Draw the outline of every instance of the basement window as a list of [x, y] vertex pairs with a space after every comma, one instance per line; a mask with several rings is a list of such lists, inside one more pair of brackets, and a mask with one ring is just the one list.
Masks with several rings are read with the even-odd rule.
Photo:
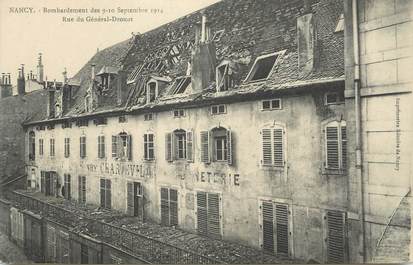
[[191, 83], [191, 78], [190, 76], [186, 76], [184, 77], [180, 77], [176, 79], [173, 85], [170, 90], [172, 95], [184, 93]]
[[344, 14], [341, 14], [338, 20], [337, 25], [335, 29], [334, 33], [336, 33], [344, 31], [344, 24], [345, 26], [344, 21], [345, 23], [344, 18]]
[[274, 53], [266, 55], [260, 56], [255, 60], [254, 64], [249, 73], [245, 81], [245, 82], [260, 81], [267, 79], [272, 72], [278, 60], [277, 60], [281, 52], [276, 52], [278, 53]]
[[261, 103], [261, 109], [262, 111], [273, 110], [280, 110], [282, 108], [281, 105], [281, 99], [274, 99], [270, 100], [263, 100]]
[[211, 106], [211, 114], [214, 115], [225, 114], [226, 112], [226, 105], [222, 104], [221, 105], [217, 105]]
[[344, 92], [328, 92], [326, 93], [325, 94], [325, 105], [331, 105], [340, 104], [344, 103]]

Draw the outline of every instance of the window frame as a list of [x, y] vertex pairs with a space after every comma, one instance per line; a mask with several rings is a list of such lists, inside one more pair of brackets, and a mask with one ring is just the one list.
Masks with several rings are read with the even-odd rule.
[[[155, 159], [155, 135], [151, 132], [149, 132], [144, 134], [144, 160], [147, 161], [154, 161]], [[150, 142], [150, 136], [152, 136], [152, 140]], [[150, 154], [152, 149], [152, 157]], [[153, 144], [152, 145], [152, 146], [149, 145]]]
[[[260, 110], [262, 111], [266, 111], [281, 110], [283, 109], [282, 100], [281, 98], [272, 98], [274, 99], [262, 100], [259, 102], [260, 106]], [[279, 106], [278, 108], [274, 108], [273, 106], [273, 102], [275, 101], [279, 101]], [[264, 102], [269, 102], [270, 106], [268, 109], [264, 108]]]
[[99, 159], [103, 159], [106, 158], [106, 148], [105, 139], [105, 135], [98, 135], [98, 157]]
[[39, 138], [39, 156], [42, 156], [40, 157], [44, 156], [44, 140], [43, 138]]
[[[187, 146], [186, 131], [184, 130], [176, 130], [172, 133], [174, 134], [173, 140], [174, 138], [174, 142], [173, 144], [175, 147], [175, 155], [174, 153], [175, 160], [185, 160], [187, 159], [186, 154], [186, 144]], [[182, 148], [179, 147], [179, 146], [181, 142]], [[182, 156], [180, 156], [180, 152], [182, 152]]]
[[65, 158], [69, 158], [70, 156], [70, 138], [66, 137], [64, 139], [64, 156]]
[[[329, 91], [325, 93], [324, 94], [324, 105], [328, 106], [331, 105], [340, 105], [345, 103], [345, 99], [343, 94], [343, 97], [341, 101], [340, 91]], [[336, 101], [334, 102], [328, 102], [327, 98], [328, 98], [329, 95], [335, 95], [333, 94], [337, 95], [335, 97]]]
[[[225, 61], [216, 67], [216, 90], [217, 92], [221, 92], [230, 90], [231, 87], [233, 87], [233, 82], [232, 75], [229, 75], [228, 73], [230, 69], [231, 66], [229, 61]], [[225, 67], [224, 71], [222, 74], [220, 69], [222, 68]]]
[[154, 114], [152, 113], [145, 113], [144, 116], [144, 121], [152, 121], [153, 119]]
[[83, 136], [80, 136], [79, 140], [80, 146], [79, 144], [80, 157], [81, 159], [85, 159], [87, 156], [87, 140], [85, 135], [81, 135]]
[[[261, 168], [271, 168], [275, 169], [284, 170], [287, 164], [287, 134], [286, 127], [284, 124], [273, 122], [275, 123], [267, 124], [263, 125], [260, 129], [259, 136], [260, 134], [260, 145], [261, 143], [260, 152], [261, 150], [260, 157], [261, 157], [260, 164]], [[276, 144], [282, 144], [282, 165], [276, 162], [275, 153], [279, 153], [279, 151], [276, 151]], [[265, 163], [266, 159], [265, 157], [269, 155], [265, 153], [264, 146], [270, 144], [270, 149], [271, 163]], [[281, 130], [282, 136], [281, 143], [275, 143], [275, 130]], [[264, 130], [270, 130], [269, 138], [270, 142], [264, 142]]]
[[[266, 54], [259, 56], [256, 58], [248, 74], [244, 80], [244, 83], [249, 83], [266, 81], [272, 74], [275, 68], [279, 63], [281, 55], [282, 56], [283, 56], [286, 50], [282, 50], [277, 52]], [[267, 77], [265, 78], [260, 79], [256, 80], [251, 80], [251, 79], [255, 74], [257, 70], [258, 64], [257, 66], [258, 61], [272, 56], [277, 56], [277, 57]]]
[[[104, 208], [109, 210], [112, 209], [112, 184], [111, 179], [105, 178], [100, 178], [100, 184], [99, 182], [100, 188], [100, 207]], [[102, 190], [104, 194], [103, 196], [102, 194]], [[104, 185], [101, 184], [103, 183]], [[102, 199], [103, 197], [103, 201]], [[103, 202], [103, 206], [102, 204]]]
[[87, 183], [86, 176], [80, 175], [78, 177], [78, 202], [82, 204], [86, 204], [87, 200], [86, 198], [87, 190]]
[[[343, 126], [346, 131], [347, 129], [347, 123], [345, 120], [337, 121], [339, 120], [334, 120], [324, 124], [323, 128], [324, 142], [324, 169], [325, 173], [346, 174], [348, 165], [348, 160], [347, 149], [348, 151], [347, 142], [348, 144], [347, 131], [343, 141]], [[329, 162], [328, 160], [329, 156], [328, 149], [328, 142], [333, 140], [327, 140], [327, 127], [333, 128], [337, 128], [337, 157], [338, 167], [333, 167], [329, 166]], [[345, 157], [343, 156], [344, 152], [343, 149], [345, 148]], [[344, 141], [345, 146], [343, 144]]]
[[[177, 109], [173, 110], [173, 117], [175, 118], [179, 118], [186, 117], [186, 110], [184, 109]], [[178, 115], [174, 115], [177, 113], [178, 113]]]
[[[210, 108], [210, 114], [213, 115], [219, 115], [226, 114], [227, 112], [227, 105], [225, 104], [220, 104], [216, 105], [212, 105]], [[220, 107], [223, 107], [224, 109], [221, 113], [220, 111]], [[214, 113], [213, 109], [216, 108], [216, 113]]]
[[[158, 87], [159, 85], [157, 81], [155, 80], [150, 80], [146, 85], [146, 102], [147, 104], [155, 102], [158, 96]], [[154, 91], [154, 97], [152, 101], [151, 99], [151, 84], [155, 84]]]
[[50, 157], [53, 157], [51, 158], [55, 157], [55, 138], [50, 138], [49, 141], [49, 153]]
[[29, 143], [29, 159], [30, 161], [34, 161], [36, 156], [36, 138], [35, 133], [34, 131], [30, 131], [29, 134], [28, 145]]

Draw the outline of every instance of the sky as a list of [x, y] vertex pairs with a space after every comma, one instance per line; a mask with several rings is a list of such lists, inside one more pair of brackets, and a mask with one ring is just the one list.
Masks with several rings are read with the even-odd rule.
[[[43, 55], [43, 63], [47, 80], [61, 80], [63, 71], [66, 66], [69, 77], [73, 76], [96, 52], [131, 37], [132, 32], [138, 32], [143, 33], [154, 28], [219, 1], [220, 0], [123, 0], [119, 1], [107, 0], [0, 0], [0, 73], [12, 73], [12, 83], [16, 85], [17, 71], [21, 64], [25, 65], [25, 74], [32, 70], [36, 73], [37, 58], [40, 51]], [[129, 22], [76, 22], [77, 16], [85, 20], [89, 17], [105, 17], [112, 16], [134, 19]], [[60, 8], [87, 9], [88, 13], [84, 14], [60, 14], [45, 12], [44, 8], [53, 9]], [[122, 14], [118, 9], [134, 9], [136, 13]], [[91, 13], [92, 8], [99, 9], [101, 13]], [[68, 22], [69, 18], [74, 18], [74, 22]], [[104, 9], [111, 13], [103, 14]], [[136, 12], [138, 9], [147, 11]], [[21, 10], [29, 13], [20, 12]], [[64, 17], [68, 18], [64, 21]]]

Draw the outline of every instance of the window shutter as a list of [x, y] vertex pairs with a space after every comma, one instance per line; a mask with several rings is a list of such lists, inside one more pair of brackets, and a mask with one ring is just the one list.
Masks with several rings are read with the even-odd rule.
[[169, 207], [170, 211], [170, 225], [173, 226], [177, 226], [178, 224], [178, 194], [177, 190], [173, 189], [169, 189], [169, 199], [170, 199], [169, 203], [170, 203]]
[[116, 135], [112, 135], [112, 157], [115, 158], [116, 158], [118, 154], [117, 145], [118, 141], [118, 137]]
[[276, 226], [277, 248], [277, 254], [279, 254], [287, 256], [289, 255], [289, 226], [288, 217], [289, 213], [288, 209], [288, 205], [282, 204], [277, 204], [275, 205], [276, 215]]
[[172, 133], [167, 133], [165, 136], [165, 157], [168, 162], [172, 162]]
[[346, 263], [345, 252], [345, 213], [338, 211], [328, 211], [326, 216], [327, 220], [327, 263]]
[[138, 183], [138, 188], [137, 186], [138, 192], [137, 191], [138, 195], [138, 212], [137, 210], [138, 218], [141, 221], [145, 220], [144, 219], [144, 188], [142, 184], [140, 183]]
[[127, 135], [127, 158], [128, 160], [132, 160], [132, 137], [131, 135]]
[[192, 162], [194, 161], [193, 154], [193, 132], [191, 131], [187, 131], [186, 136], [186, 145], [187, 143], [186, 149], [187, 155], [186, 153], [187, 160], [188, 162]]
[[341, 148], [342, 154], [342, 169], [344, 169], [344, 171], [347, 167], [347, 143], [346, 130], [346, 126], [342, 126], [341, 129], [341, 134], [342, 146], [341, 144], [342, 150]]
[[207, 227], [207, 194], [204, 192], [197, 192], [197, 226], [198, 234], [203, 235], [207, 235], [208, 232]]
[[149, 156], [148, 147], [149, 142], [148, 144], [148, 134], [144, 134], [143, 136], [144, 140], [143, 143], [144, 141], [144, 160], [148, 160]]
[[262, 135], [262, 152], [263, 150], [262, 163], [264, 165], [272, 165], [272, 154], [271, 133], [271, 129], [262, 129], [261, 133]]
[[209, 131], [203, 131], [200, 133], [201, 139], [201, 162], [206, 163], [210, 163], [209, 141], [210, 138]]
[[227, 160], [229, 165], [232, 165], [233, 163], [233, 146], [232, 137], [232, 133], [230, 129], [228, 129], [227, 132]]
[[169, 216], [169, 193], [167, 188], [161, 188], [161, 224], [167, 226], [169, 226], [170, 221]]
[[101, 207], [105, 207], [105, 179], [101, 179], [100, 182], [100, 205]]
[[330, 168], [339, 168], [339, 159], [338, 138], [338, 127], [336, 126], [330, 126], [326, 127], [326, 149], [327, 167]]
[[274, 154], [274, 166], [279, 167], [283, 167], [284, 165], [284, 154], [283, 133], [283, 129], [274, 129], [273, 132], [273, 136], [274, 150], [273, 148]]
[[273, 216], [273, 206], [272, 202], [262, 202], [262, 214], [263, 236], [263, 244], [262, 246], [264, 251], [267, 251], [273, 253], [274, 251], [274, 232], [273, 227], [274, 229]]
[[220, 207], [219, 194], [213, 193], [208, 193], [207, 196], [207, 208], [208, 226], [207, 231], [208, 229], [208, 235], [214, 238], [220, 239], [221, 238], [220, 217]]
[[105, 200], [106, 198], [105, 203], [105, 208], [110, 209], [111, 209], [111, 180], [107, 179], [106, 182], [106, 193]]
[[134, 196], [133, 183], [131, 182], [127, 182], [127, 214], [131, 216], [134, 216]]

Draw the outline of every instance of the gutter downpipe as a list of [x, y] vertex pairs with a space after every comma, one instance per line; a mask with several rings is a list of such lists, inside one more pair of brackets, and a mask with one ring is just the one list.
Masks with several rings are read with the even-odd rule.
[[361, 239], [363, 262], [367, 262], [366, 251], [365, 221], [365, 214], [364, 191], [364, 187], [362, 165], [362, 145], [361, 141], [362, 137], [361, 124], [361, 110], [360, 87], [360, 67], [359, 56], [360, 58], [359, 49], [359, 38], [358, 15], [358, 6], [357, 8], [358, 0], [352, 0], [353, 36], [354, 62], [354, 75], [355, 109], [355, 127], [356, 133], [355, 137], [356, 153], [356, 175], [359, 182], [359, 193], [360, 201], [359, 214], [361, 233], [362, 241]]

